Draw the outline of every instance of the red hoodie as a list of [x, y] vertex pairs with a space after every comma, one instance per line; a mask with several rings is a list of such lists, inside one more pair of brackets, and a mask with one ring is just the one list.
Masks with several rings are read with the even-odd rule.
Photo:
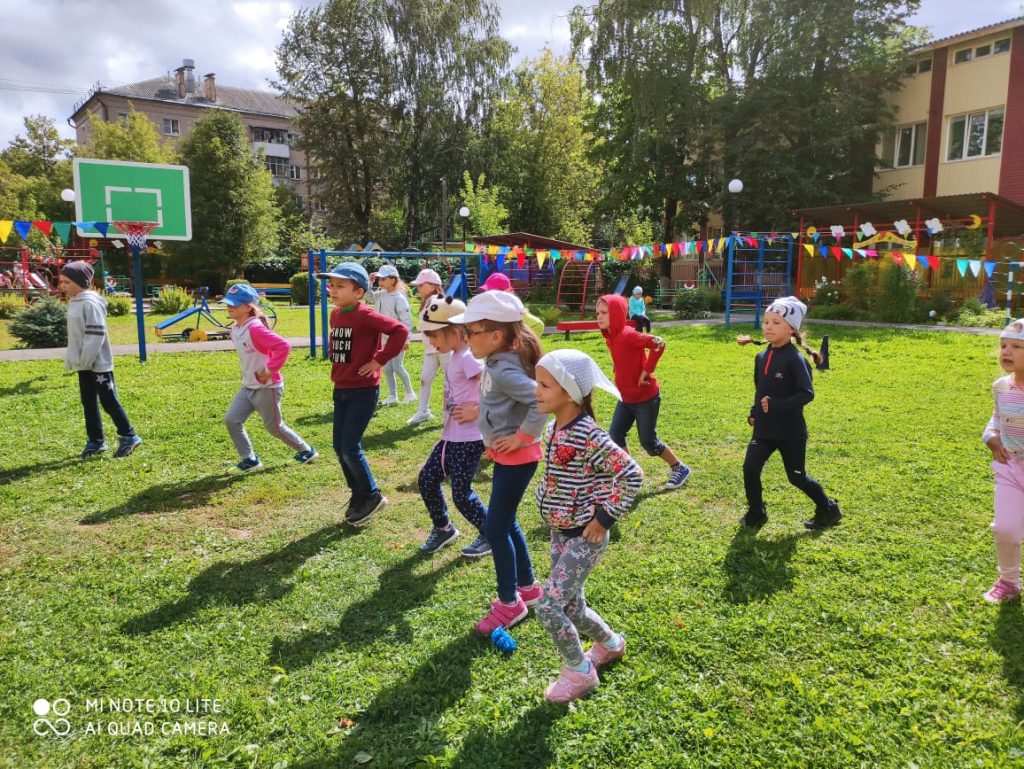
[[[603, 295], [600, 299], [607, 304], [609, 313], [609, 328], [602, 331], [613, 362], [615, 384], [621, 393], [623, 402], [633, 404], [650, 400], [659, 394], [660, 390], [657, 380], [653, 375], [656, 366], [665, 349], [664, 342], [658, 337], [640, 333], [627, 323], [627, 300], [618, 294]], [[649, 374], [644, 386], [637, 384], [642, 370]]]

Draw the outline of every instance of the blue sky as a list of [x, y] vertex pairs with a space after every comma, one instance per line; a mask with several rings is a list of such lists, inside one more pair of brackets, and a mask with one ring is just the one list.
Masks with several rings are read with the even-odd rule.
[[[209, 0], [200, 6], [169, 0], [0, 0], [0, 90], [0, 146], [5, 146], [22, 128], [23, 115], [41, 113], [51, 116], [65, 136], [74, 136], [66, 121], [76, 101], [96, 81], [112, 86], [154, 77], [179, 66], [183, 58], [195, 58], [198, 73], [216, 72], [218, 81], [236, 86], [264, 88], [274, 75], [274, 50], [289, 16], [298, 8], [318, 4], [313, 0]], [[503, 12], [502, 32], [518, 49], [517, 58], [536, 55], [546, 44], [559, 53], [567, 51], [569, 39], [567, 13], [579, 0], [498, 0]], [[1024, 14], [1022, 0], [923, 0], [920, 12], [911, 21], [931, 28], [934, 37], [943, 37]]]

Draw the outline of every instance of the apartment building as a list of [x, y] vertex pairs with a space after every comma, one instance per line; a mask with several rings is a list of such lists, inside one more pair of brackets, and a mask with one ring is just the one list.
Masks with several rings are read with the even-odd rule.
[[298, 112], [293, 105], [274, 92], [240, 88], [218, 84], [214, 72], [204, 74], [201, 83], [196, 80], [194, 59], [184, 59], [181, 66], [165, 75], [140, 82], [109, 88], [98, 84], [76, 105], [68, 122], [75, 128], [78, 145], [86, 144], [89, 139], [91, 121], [113, 122], [126, 117], [131, 109], [145, 114], [154, 124], [163, 138], [176, 143], [190, 134], [197, 120], [209, 109], [222, 109], [236, 112], [248, 133], [254, 149], [261, 154], [276, 186], [284, 186], [293, 191], [302, 210], [311, 215], [324, 212], [324, 206], [315, 198], [314, 172], [305, 153], [294, 146], [298, 137], [292, 125]]
[[1024, 16], [933, 41], [914, 51], [901, 89], [892, 96], [897, 112], [897, 128], [881, 138], [877, 150], [883, 165], [873, 184], [874, 192], [884, 192], [889, 200], [906, 200], [972, 193], [992, 193], [1024, 205]]

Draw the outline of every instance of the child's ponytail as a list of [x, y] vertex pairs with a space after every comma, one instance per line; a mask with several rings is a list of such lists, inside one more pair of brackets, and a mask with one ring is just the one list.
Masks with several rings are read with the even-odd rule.
[[512, 348], [518, 351], [521, 365], [531, 379], [536, 379], [536, 365], [544, 353], [541, 344], [535, 332], [521, 321], [512, 326], [513, 341]]
[[582, 412], [596, 422], [596, 418], [592, 404], [592, 397], [593, 393], [591, 392], [583, 396], [582, 402], [579, 404]]
[[806, 343], [804, 332], [799, 329], [794, 329], [792, 335], [794, 340], [798, 347], [804, 351], [807, 356], [811, 359], [816, 366], [820, 366], [823, 359], [819, 352], [809, 347]]

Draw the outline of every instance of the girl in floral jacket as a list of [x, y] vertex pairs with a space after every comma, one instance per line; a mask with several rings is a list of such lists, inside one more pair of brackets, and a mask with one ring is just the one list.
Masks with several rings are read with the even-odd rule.
[[[536, 497], [542, 519], [551, 527], [551, 574], [544, 586], [544, 596], [536, 608], [537, 618], [550, 633], [564, 661], [560, 676], [544, 693], [551, 702], [567, 702], [586, 695], [599, 684], [597, 668], [624, 656], [625, 638], [611, 630], [603, 619], [586, 604], [583, 585], [608, 545], [610, 527], [627, 513], [640, 487], [643, 473], [631, 457], [614, 443], [595, 421], [590, 401], [595, 385], [619, 397], [618, 391], [589, 356], [575, 349], [561, 349], [541, 357], [536, 370], [538, 412], [553, 414], [556, 421], [548, 428], [545, 475], [538, 487]], [[579, 634], [590, 637], [596, 643], [584, 654]]]

